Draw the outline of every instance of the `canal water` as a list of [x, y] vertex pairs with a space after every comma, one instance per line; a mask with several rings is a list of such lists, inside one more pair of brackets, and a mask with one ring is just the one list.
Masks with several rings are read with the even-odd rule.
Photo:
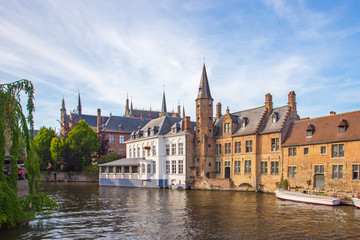
[[37, 216], [37, 219], [10, 230], [0, 230], [0, 240], [11, 239], [360, 239], [360, 209], [350, 206], [339, 206], [333, 207], [291, 202], [277, 199], [274, 194], [222, 191], [194, 191], [159, 189], [128, 188], [99, 186], [95, 183], [45, 183], [41, 185], [41, 190], [46, 193], [59, 204], [59, 208], [48, 215]]

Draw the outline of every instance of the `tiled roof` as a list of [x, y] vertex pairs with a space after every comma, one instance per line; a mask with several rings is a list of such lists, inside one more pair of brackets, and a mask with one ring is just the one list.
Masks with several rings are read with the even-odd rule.
[[[83, 114], [79, 116], [79, 120], [85, 120], [86, 123], [90, 125], [88, 126], [95, 127], [96, 129], [97, 125], [97, 116], [95, 115], [85, 115]], [[102, 116], [102, 122], [105, 123], [109, 118], [109, 117]]]
[[[288, 106], [282, 106], [284, 107], [274, 108], [272, 111], [268, 116], [261, 131], [259, 132], [260, 134], [264, 134], [276, 132], [280, 132], [281, 131], [286, 120], [288, 115]], [[275, 119], [275, 122], [273, 122], [273, 119]]]
[[139, 129], [146, 125], [150, 120], [151, 119], [144, 119], [133, 117], [114, 116], [110, 116], [106, 122], [104, 128], [105, 132], [113, 132], [126, 133], [130, 133]]
[[160, 112], [156, 111], [143, 110], [133, 109], [132, 109], [131, 113], [136, 117], [138, 116], [136, 115], [143, 116], [145, 117], [143, 118], [150, 118], [150, 113], [152, 118], [153, 119], [158, 118]]
[[[255, 134], [258, 130], [262, 120], [266, 111], [266, 109], [263, 105], [262, 107], [236, 112], [231, 114], [232, 121], [238, 123], [237, 127], [233, 132], [232, 136], [240, 136], [244, 135]], [[216, 130], [216, 137], [222, 137], [223, 131], [222, 126], [225, 115], [224, 115], [219, 119], [217, 120], [215, 124]], [[247, 123], [245, 127], [241, 127], [241, 122], [244, 118], [245, 119]]]
[[[360, 111], [356, 111], [347, 113], [327, 116], [318, 118], [301, 120], [294, 122], [289, 130], [290, 132], [288, 136], [283, 143], [283, 146], [292, 146], [314, 144], [333, 142], [351, 141], [360, 139]], [[345, 133], [338, 133], [338, 127], [340, 123], [344, 123], [346, 119], [347, 125]], [[311, 137], [306, 137], [306, 131], [309, 125], [313, 125], [313, 132]]]

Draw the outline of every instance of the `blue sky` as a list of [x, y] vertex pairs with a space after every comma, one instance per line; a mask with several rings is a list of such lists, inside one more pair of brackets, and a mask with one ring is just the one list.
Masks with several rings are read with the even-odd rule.
[[232, 112], [264, 105], [266, 92], [273, 94], [274, 107], [287, 105], [287, 95], [292, 89], [297, 93], [298, 112], [301, 117], [315, 117], [328, 115], [331, 110], [341, 113], [360, 109], [360, 1], [306, 1], [286, 0], [222, 1], [170, 1], [133, 1], [108, 0], [104, 1], [55, 0], [47, 1], [14, 1], [0, 0], [0, 83], [7, 83], [25, 78], [31, 80], [35, 87], [35, 125], [37, 129], [43, 126], [59, 128], [61, 100], [64, 96], [68, 111], [76, 108], [78, 90], [81, 94], [83, 113], [96, 115], [96, 109], [101, 107], [103, 115], [124, 115], [126, 95], [131, 97], [135, 108], [160, 109], [164, 84], [168, 110], [176, 109], [178, 102], [185, 107], [186, 114], [194, 119], [195, 103], [204, 57], [214, 103], [221, 102], [224, 114], [227, 105]]

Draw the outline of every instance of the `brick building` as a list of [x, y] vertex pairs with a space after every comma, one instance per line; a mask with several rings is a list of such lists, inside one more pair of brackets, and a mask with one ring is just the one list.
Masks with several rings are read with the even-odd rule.
[[288, 179], [290, 186], [297, 187], [322, 189], [340, 191], [349, 191], [360, 192], [360, 179], [359, 175], [360, 159], [359, 151], [360, 129], [359, 125], [360, 115], [360, 111], [353, 112], [338, 114], [331, 112], [329, 116], [311, 119], [304, 119], [293, 123], [288, 136], [283, 143], [284, 167], [284, 177]]

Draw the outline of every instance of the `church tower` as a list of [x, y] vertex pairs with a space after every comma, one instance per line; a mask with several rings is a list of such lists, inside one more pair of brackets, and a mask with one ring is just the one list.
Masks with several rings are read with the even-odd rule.
[[196, 155], [195, 164], [197, 167], [197, 171], [196, 175], [203, 177], [205, 176], [209, 178], [214, 176], [215, 162], [215, 150], [213, 116], [213, 99], [211, 96], [209, 84], [207, 76], [205, 64], [204, 64], [201, 77], [199, 89], [196, 101]]
[[65, 101], [63, 97], [62, 102], [62, 106], [60, 110], [61, 112], [61, 135], [63, 136], [65, 133], [68, 127], [68, 125], [66, 113]]
[[78, 116], [81, 116], [82, 114], [82, 108], [81, 104], [80, 93], [78, 93], [78, 103], [77, 110]]
[[165, 95], [165, 89], [163, 92], [163, 96], [161, 110], [159, 116], [159, 117], [166, 116], [167, 114], [166, 102]]

